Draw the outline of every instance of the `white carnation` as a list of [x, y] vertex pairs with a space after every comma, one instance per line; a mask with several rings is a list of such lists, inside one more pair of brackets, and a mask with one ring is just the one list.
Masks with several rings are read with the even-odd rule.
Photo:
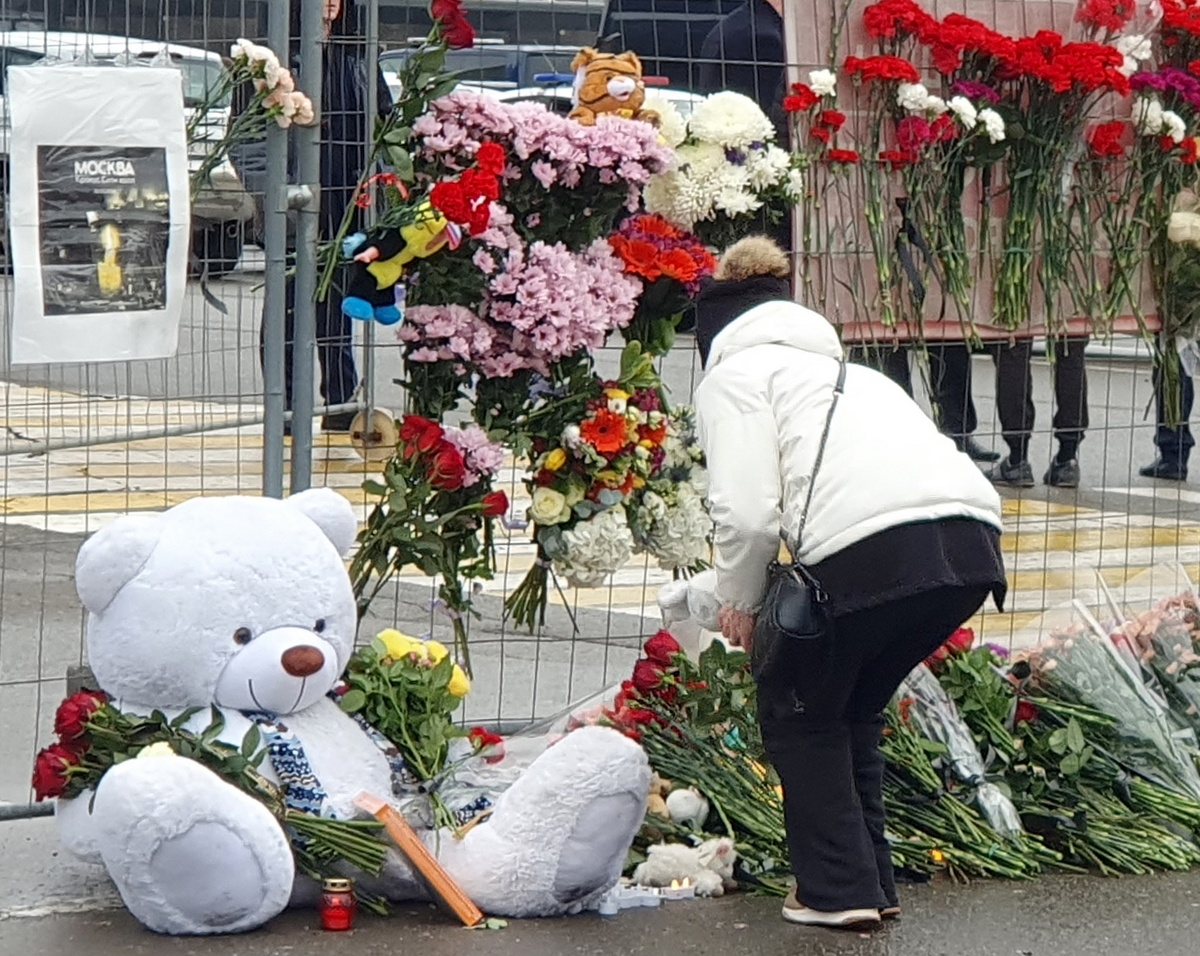
[[922, 83], [900, 83], [897, 89], [897, 104], [908, 112], [915, 113], [924, 112], [930, 96], [928, 89]]
[[953, 112], [961, 124], [968, 130], [974, 129], [978, 122], [978, 113], [975, 106], [964, 96], [955, 96], [948, 101], [948, 109]]
[[948, 106], [944, 99], [934, 95], [930, 95], [926, 102], [926, 112], [939, 116], [947, 112]]
[[818, 96], [830, 96], [835, 94], [837, 86], [837, 79], [835, 74], [827, 69], [820, 69], [809, 72], [809, 86]]
[[989, 108], [984, 108], [978, 112], [978, 120], [983, 124], [987, 136], [992, 143], [1002, 142], [1006, 137], [1006, 127], [1003, 119], [999, 113]]
[[1170, 137], [1175, 144], [1181, 143], [1185, 137], [1187, 131], [1185, 122], [1175, 111], [1163, 110], [1161, 117], [1163, 134]]
[[582, 521], [562, 534], [567, 551], [565, 556], [554, 561], [554, 571], [575, 587], [599, 587], [616, 571], [625, 565], [633, 554], [634, 542], [623, 507], [614, 507], [607, 510], [586, 521]]
[[1142, 97], [1135, 102], [1133, 111], [1134, 125], [1143, 135], [1152, 136], [1161, 134], [1163, 130], [1164, 111], [1161, 105], [1156, 99]]
[[785, 185], [785, 191], [790, 198], [798, 202], [804, 195], [806, 186], [803, 171], [799, 169], [791, 169], [788, 175], [788, 179]]
[[725, 148], [744, 149], [756, 143], [767, 143], [773, 141], [776, 132], [770, 120], [754, 101], [744, 95], [728, 91], [724, 91], [709, 96], [698, 105], [689, 120], [689, 132], [693, 138], [703, 143], [715, 144]]
[[643, 108], [648, 111], [657, 113], [660, 118], [658, 128], [661, 138], [666, 145], [672, 148], [682, 145], [688, 134], [687, 124], [680, 112], [671, 101], [663, 97], [652, 93], [646, 97]]
[[1137, 61], [1144, 61], [1150, 58], [1152, 51], [1152, 45], [1150, 39], [1144, 35], [1130, 35], [1119, 38], [1116, 43], [1116, 48], [1121, 54]]

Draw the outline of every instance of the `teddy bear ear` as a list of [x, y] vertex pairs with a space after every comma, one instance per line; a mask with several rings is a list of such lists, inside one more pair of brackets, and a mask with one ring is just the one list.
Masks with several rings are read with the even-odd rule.
[[120, 518], [90, 537], [82, 546], [77, 557], [75, 576], [76, 590], [85, 608], [92, 613], [100, 613], [108, 607], [121, 589], [138, 574], [145, 565], [159, 540], [162, 528], [161, 514], [132, 514]]
[[590, 47], [585, 47], [580, 50], [573, 60], [570, 68], [572, 72], [580, 70], [589, 65], [598, 55], [598, 51]]
[[315, 523], [343, 556], [349, 551], [357, 535], [357, 520], [352, 507], [346, 498], [331, 489], [320, 488], [303, 491], [288, 498], [284, 502], [299, 511]]
[[642, 73], [643, 67], [639, 57], [633, 51], [628, 51], [619, 55], [617, 59], [628, 63], [636, 70], [639, 75]]

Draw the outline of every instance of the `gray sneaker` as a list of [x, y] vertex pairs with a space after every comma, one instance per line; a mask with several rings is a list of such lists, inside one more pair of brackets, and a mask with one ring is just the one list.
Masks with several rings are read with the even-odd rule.
[[986, 474], [989, 479], [993, 484], [1019, 488], [1034, 488], [1036, 483], [1031, 466], [1028, 461], [1013, 463], [1010, 459], [1006, 458], [991, 468]]
[[1078, 460], [1072, 459], [1066, 462], [1054, 461], [1044, 477], [1045, 484], [1055, 487], [1067, 489], [1074, 489], [1079, 487], [1081, 475]]

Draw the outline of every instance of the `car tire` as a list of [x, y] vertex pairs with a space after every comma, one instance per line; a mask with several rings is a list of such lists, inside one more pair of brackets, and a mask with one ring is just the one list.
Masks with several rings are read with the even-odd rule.
[[199, 274], [207, 273], [208, 277], [221, 277], [233, 271], [240, 260], [244, 244], [244, 224], [234, 221], [212, 225], [195, 231], [193, 235], [193, 270]]

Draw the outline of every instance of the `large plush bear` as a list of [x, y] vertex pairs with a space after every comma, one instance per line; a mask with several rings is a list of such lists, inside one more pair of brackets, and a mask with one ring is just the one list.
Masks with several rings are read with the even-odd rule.
[[[382, 749], [327, 696], [351, 656], [356, 626], [355, 601], [342, 558], [355, 539], [356, 523], [350, 504], [331, 490], [315, 490], [282, 501], [247, 497], [195, 499], [163, 513], [125, 516], [86, 541], [77, 560], [77, 589], [86, 608], [89, 661], [98, 683], [120, 709], [144, 715], [157, 708], [170, 715], [201, 706], [190, 728], [202, 731], [215, 704], [227, 721], [222, 739], [237, 745], [250, 726], [246, 713], [271, 714], [299, 741], [325, 798], [324, 812], [348, 818], [358, 815], [352, 800], [363, 790], [390, 799], [393, 772]], [[312, 899], [315, 886], [296, 872], [288, 838], [269, 810], [194, 761], [170, 755], [122, 762], [105, 774], [95, 792], [58, 805], [60, 832], [70, 850], [103, 863], [130, 911], [150, 929], [175, 935], [247, 931], [266, 922], [290, 903]], [[499, 799], [490, 818], [459, 838], [448, 832], [425, 834], [444, 867], [485, 913], [513, 917], [558, 915], [582, 910], [616, 882], [643, 815], [651, 772], [640, 747], [611, 730], [588, 727], [549, 747]], [[427, 898], [400, 855], [393, 853], [380, 879], [360, 875], [363, 886], [397, 900]], [[265, 761], [264, 775], [279, 781]]]

